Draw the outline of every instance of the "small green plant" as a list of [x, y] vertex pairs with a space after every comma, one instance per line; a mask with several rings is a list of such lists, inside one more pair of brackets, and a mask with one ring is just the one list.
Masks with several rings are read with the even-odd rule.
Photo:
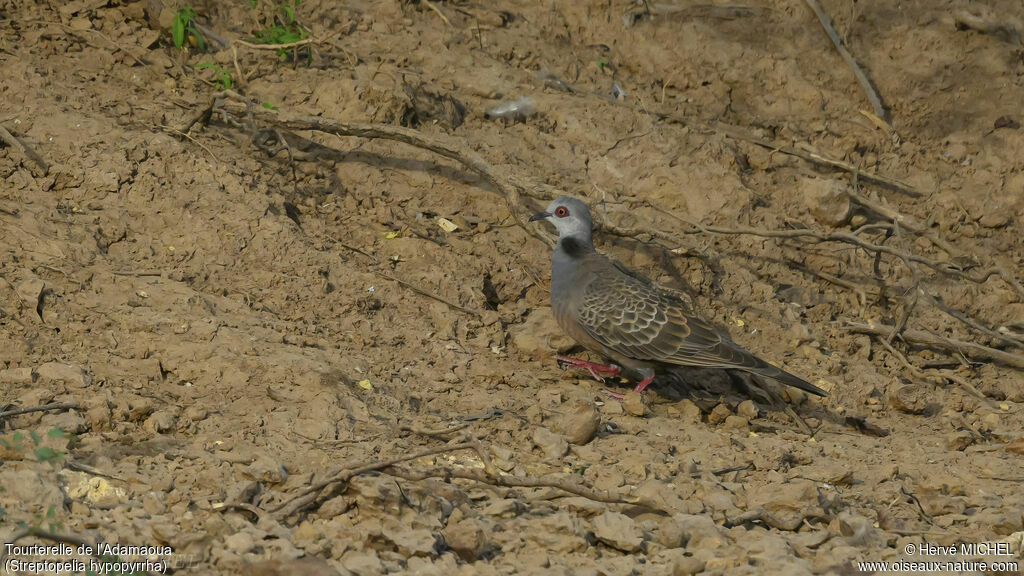
[[172, 40], [176, 48], [181, 49], [184, 47], [187, 39], [193, 39], [197, 48], [201, 51], [205, 51], [205, 41], [202, 36], [196, 28], [195, 21], [197, 14], [194, 9], [188, 6], [182, 6], [175, 14], [171, 26], [171, 30]]
[[[295, 18], [295, 9], [300, 5], [300, 0], [285, 0], [278, 5], [272, 18], [263, 29], [258, 30], [250, 40], [254, 43], [272, 45], [282, 45], [300, 42], [308, 37], [308, 32], [298, 24]], [[312, 59], [312, 54], [308, 46], [303, 46], [298, 50], [310, 63]], [[292, 51], [287, 49], [280, 49], [276, 52], [281, 59], [286, 59]], [[257, 4], [250, 0], [250, 3], [254, 8]]]
[[[29, 438], [32, 442], [32, 451], [37, 461], [42, 462], [62, 459], [67, 453], [55, 449], [49, 446], [42, 445], [43, 439], [34, 431], [29, 431]], [[13, 432], [9, 441], [0, 437], [0, 447], [19, 452], [24, 452], [25, 448], [22, 443], [26, 436], [19, 430]], [[54, 439], [68, 439], [67, 445], [70, 446], [78, 439], [75, 436], [55, 427], [47, 431], [47, 437]]]
[[266, 109], [273, 110], [278, 110], [278, 107], [274, 105], [270, 102], [269, 101], [265, 101], [262, 103], [262, 107]]
[[207, 62], [196, 64], [196, 69], [213, 69], [215, 76], [215, 80], [223, 91], [232, 88], [233, 80], [231, 73], [227, 70], [213, 63]]

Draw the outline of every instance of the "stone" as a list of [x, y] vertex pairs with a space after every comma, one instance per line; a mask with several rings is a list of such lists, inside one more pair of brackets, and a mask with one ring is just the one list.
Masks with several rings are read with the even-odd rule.
[[716, 548], [725, 543], [726, 539], [723, 531], [709, 516], [689, 514], [675, 514], [671, 518], [678, 526], [683, 535], [683, 541], [688, 548]]
[[241, 531], [227, 536], [224, 541], [225, 546], [230, 550], [240, 555], [250, 551], [255, 547], [255, 541], [252, 535], [246, 531]]
[[33, 381], [33, 372], [31, 368], [27, 367], [20, 368], [9, 368], [0, 370], [0, 383], [9, 384], [31, 384]]
[[50, 428], [56, 428], [66, 433], [75, 434], [80, 434], [85, 433], [88, 429], [87, 419], [78, 412], [73, 410], [71, 411], [51, 414], [45, 417], [42, 421], [44, 425]]
[[736, 415], [729, 415], [723, 423], [723, 427], [729, 429], [744, 429], [749, 426], [749, 422], [746, 418]]
[[920, 386], [912, 385], [902, 385], [890, 392], [889, 397], [889, 402], [890, 406], [902, 412], [910, 414], [920, 414], [924, 412], [927, 402], [926, 392]]
[[91, 384], [91, 379], [82, 368], [73, 365], [54, 362], [48, 362], [37, 367], [36, 373], [41, 380], [48, 381], [58, 381], [66, 384], [84, 387]]
[[168, 432], [173, 432], [176, 428], [176, 415], [169, 411], [162, 410], [154, 413], [145, 421], [143, 425], [144, 429], [154, 433], [161, 434]]
[[410, 528], [393, 519], [384, 523], [382, 532], [384, 537], [391, 541], [396, 547], [399, 553], [406, 557], [413, 556], [432, 556], [437, 554], [438, 540], [431, 531], [423, 528]]
[[717, 425], [723, 423], [732, 413], [728, 406], [721, 402], [720, 404], [716, 405], [709, 415], [708, 422], [712, 425]]
[[554, 460], [560, 459], [568, 453], [569, 448], [568, 441], [562, 436], [553, 432], [547, 428], [539, 427], [534, 432], [533, 437], [533, 441], [545, 454], [547, 458]]
[[850, 217], [852, 211], [852, 207], [850, 199], [846, 192], [846, 184], [837, 180], [814, 178], [809, 178], [801, 181], [801, 188], [805, 204], [813, 217], [820, 223], [828, 226], [837, 227], [845, 224]]
[[478, 559], [488, 545], [487, 531], [485, 526], [481, 521], [471, 518], [462, 518], [455, 521], [450, 521], [443, 533], [447, 546], [467, 562], [473, 562]]
[[597, 539], [613, 548], [626, 552], [635, 552], [641, 549], [643, 542], [643, 534], [632, 518], [620, 513], [608, 511], [592, 520], [592, 531]]
[[625, 394], [622, 403], [622, 407], [627, 414], [637, 417], [643, 417], [647, 412], [647, 406], [644, 398], [642, 394], [636, 392], [630, 391]]
[[575, 344], [560, 328], [551, 314], [539, 311], [535, 311], [527, 316], [523, 323], [518, 326], [510, 326], [509, 331], [510, 338], [513, 345], [533, 360], [550, 360], [553, 354], [567, 351]]
[[15, 288], [18, 295], [23, 304], [29, 309], [34, 311], [38, 310], [41, 296], [46, 284], [30, 271], [26, 270], [25, 279], [18, 283]]
[[258, 456], [247, 468], [248, 475], [258, 481], [275, 484], [284, 482], [288, 478], [288, 474], [283, 465], [267, 456]]
[[577, 445], [585, 445], [593, 439], [599, 429], [601, 422], [600, 412], [592, 402], [579, 402], [568, 408], [553, 425], [554, 431], [562, 435], [571, 443]]
[[683, 421], [689, 423], [701, 423], [702, 413], [699, 407], [695, 403], [688, 399], [685, 399], [678, 402], [675, 406], [679, 411]]
[[963, 451], [974, 443], [975, 439], [973, 434], [966, 430], [961, 430], [948, 435], [947, 436], [946, 441], [948, 449], [955, 451]]
[[751, 510], [763, 509], [771, 514], [789, 530], [795, 530], [799, 528], [805, 518], [810, 515], [822, 515], [818, 499], [818, 491], [813, 481], [801, 479], [795, 479], [790, 481], [766, 485], [760, 490], [748, 492], [747, 504], [746, 509]]
[[740, 403], [737, 407], [736, 414], [748, 420], [752, 420], [758, 417], [758, 410], [754, 402], [748, 399]]
[[674, 576], [687, 576], [700, 573], [704, 571], [706, 564], [703, 560], [692, 556], [679, 556], [674, 559], [671, 566], [671, 574]]

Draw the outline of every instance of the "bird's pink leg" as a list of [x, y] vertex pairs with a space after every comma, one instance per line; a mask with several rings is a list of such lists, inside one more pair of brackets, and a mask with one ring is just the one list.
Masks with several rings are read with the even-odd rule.
[[[643, 379], [635, 388], [633, 392], [640, 393], [654, 380], [654, 374], [652, 374]], [[620, 402], [624, 401], [625, 395], [624, 393], [615, 392], [608, 389], [604, 389], [603, 392], [612, 399]]]
[[643, 391], [653, 380], [655, 376], [654, 372], [652, 370], [650, 374], [636, 385], [634, 392], [638, 393]]
[[603, 382], [605, 377], [611, 377], [618, 376], [621, 372], [620, 367], [594, 363], [571, 357], [556, 355], [555, 359], [562, 363], [572, 367], [585, 369], [597, 380]]
[[606, 388], [601, 391], [609, 397], [609, 398], [618, 402], [623, 402], [625, 398], [625, 394], [623, 393], [613, 391]]

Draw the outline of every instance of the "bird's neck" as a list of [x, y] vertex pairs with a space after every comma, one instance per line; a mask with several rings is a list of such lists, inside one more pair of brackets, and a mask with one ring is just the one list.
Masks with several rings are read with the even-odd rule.
[[578, 258], [590, 253], [596, 252], [589, 238], [582, 238], [575, 236], [566, 236], [559, 239], [556, 249], [560, 251], [570, 258]]

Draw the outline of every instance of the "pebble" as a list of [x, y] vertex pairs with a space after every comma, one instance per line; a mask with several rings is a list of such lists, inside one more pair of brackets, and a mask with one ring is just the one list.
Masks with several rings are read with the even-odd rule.
[[111, 411], [105, 399], [101, 398], [97, 398], [86, 402], [86, 419], [90, 430], [97, 431], [109, 430], [111, 423]]
[[553, 425], [554, 431], [562, 435], [571, 443], [577, 445], [585, 445], [593, 439], [601, 424], [600, 412], [592, 402], [579, 402], [568, 408]]
[[31, 368], [27, 367], [21, 368], [9, 368], [0, 370], [0, 383], [11, 384], [31, 384], [33, 380], [33, 373]]
[[250, 551], [255, 547], [255, 541], [252, 535], [245, 531], [241, 531], [230, 535], [225, 538], [224, 543], [227, 548], [240, 555]]
[[18, 283], [15, 289], [19, 297], [25, 306], [33, 310], [37, 309], [39, 305], [39, 300], [45, 285], [43, 281], [30, 271], [26, 271], [26, 279]]
[[758, 410], [753, 401], [748, 399], [740, 403], [737, 407], [736, 414], [748, 420], [752, 420], [758, 417]]
[[559, 459], [563, 457], [568, 453], [569, 449], [568, 441], [562, 436], [553, 432], [547, 428], [543, 427], [539, 427], [534, 431], [533, 440], [537, 447], [541, 449], [549, 459]]
[[622, 402], [622, 406], [626, 413], [632, 416], [643, 417], [647, 411], [647, 406], [643, 396], [641, 393], [630, 391], [625, 394]]
[[845, 184], [837, 180], [814, 178], [802, 180], [801, 185], [804, 201], [812, 215], [819, 223], [830, 226], [841, 226], [851, 217], [851, 202], [845, 191]]
[[626, 552], [634, 552], [640, 550], [643, 543], [643, 534], [632, 518], [620, 513], [609, 511], [593, 519], [592, 527], [595, 537], [602, 542], [616, 549]]
[[144, 429], [154, 433], [161, 434], [176, 430], [176, 415], [168, 411], [162, 410], [154, 413], [145, 421], [143, 425]]
[[672, 576], [687, 576], [700, 573], [706, 568], [706, 563], [698, 558], [691, 556], [681, 556], [674, 559], [671, 570]]
[[72, 365], [55, 362], [48, 362], [37, 367], [36, 373], [41, 380], [58, 381], [77, 386], [84, 387], [91, 384], [91, 379], [82, 368]]
[[185, 410], [184, 415], [187, 420], [191, 422], [198, 422], [206, 419], [209, 413], [207, 409], [197, 404], [194, 404]]
[[690, 423], [701, 423], [702, 412], [698, 406], [690, 400], [685, 399], [678, 402], [675, 407], [680, 413], [682, 421]]
[[709, 415], [708, 422], [712, 425], [717, 425], [722, 423], [732, 414], [730, 409], [726, 404], [722, 403], [715, 406]]
[[968, 430], [960, 430], [947, 436], [947, 446], [950, 450], [959, 451], [964, 451], [968, 447], [973, 444], [975, 440], [973, 435]]
[[920, 414], [924, 412], [927, 403], [926, 399], [925, 392], [921, 387], [914, 385], [904, 385], [897, 388], [890, 393], [889, 398], [890, 406], [902, 412], [910, 414]]
[[678, 526], [683, 535], [683, 541], [688, 548], [715, 548], [724, 543], [725, 538], [720, 527], [707, 515], [685, 514], [675, 514], [671, 518]]
[[1012, 210], [998, 210], [994, 211], [990, 211], [985, 214], [979, 219], [978, 223], [985, 228], [999, 228], [1007, 226], [1012, 221]]
[[49, 415], [42, 420], [47, 427], [56, 428], [64, 432], [72, 434], [81, 434], [87, 431], [89, 427], [85, 418], [78, 411], [69, 411]]
[[436, 554], [437, 540], [432, 532], [424, 528], [410, 528], [397, 521], [386, 522], [382, 534], [395, 545], [399, 553], [405, 557], [416, 556], [431, 556]]
[[270, 483], [279, 483], [283, 482], [288, 478], [288, 474], [283, 465], [276, 461], [266, 456], [258, 456], [247, 468], [248, 475], [259, 481]]
[[473, 562], [478, 559], [488, 545], [487, 532], [483, 523], [473, 518], [462, 518], [455, 521], [450, 521], [443, 533], [447, 546], [467, 562]]
[[734, 429], [743, 429], [749, 427], [749, 421], [745, 418], [741, 416], [735, 415], [729, 415], [725, 420], [723, 424], [723, 428]]

